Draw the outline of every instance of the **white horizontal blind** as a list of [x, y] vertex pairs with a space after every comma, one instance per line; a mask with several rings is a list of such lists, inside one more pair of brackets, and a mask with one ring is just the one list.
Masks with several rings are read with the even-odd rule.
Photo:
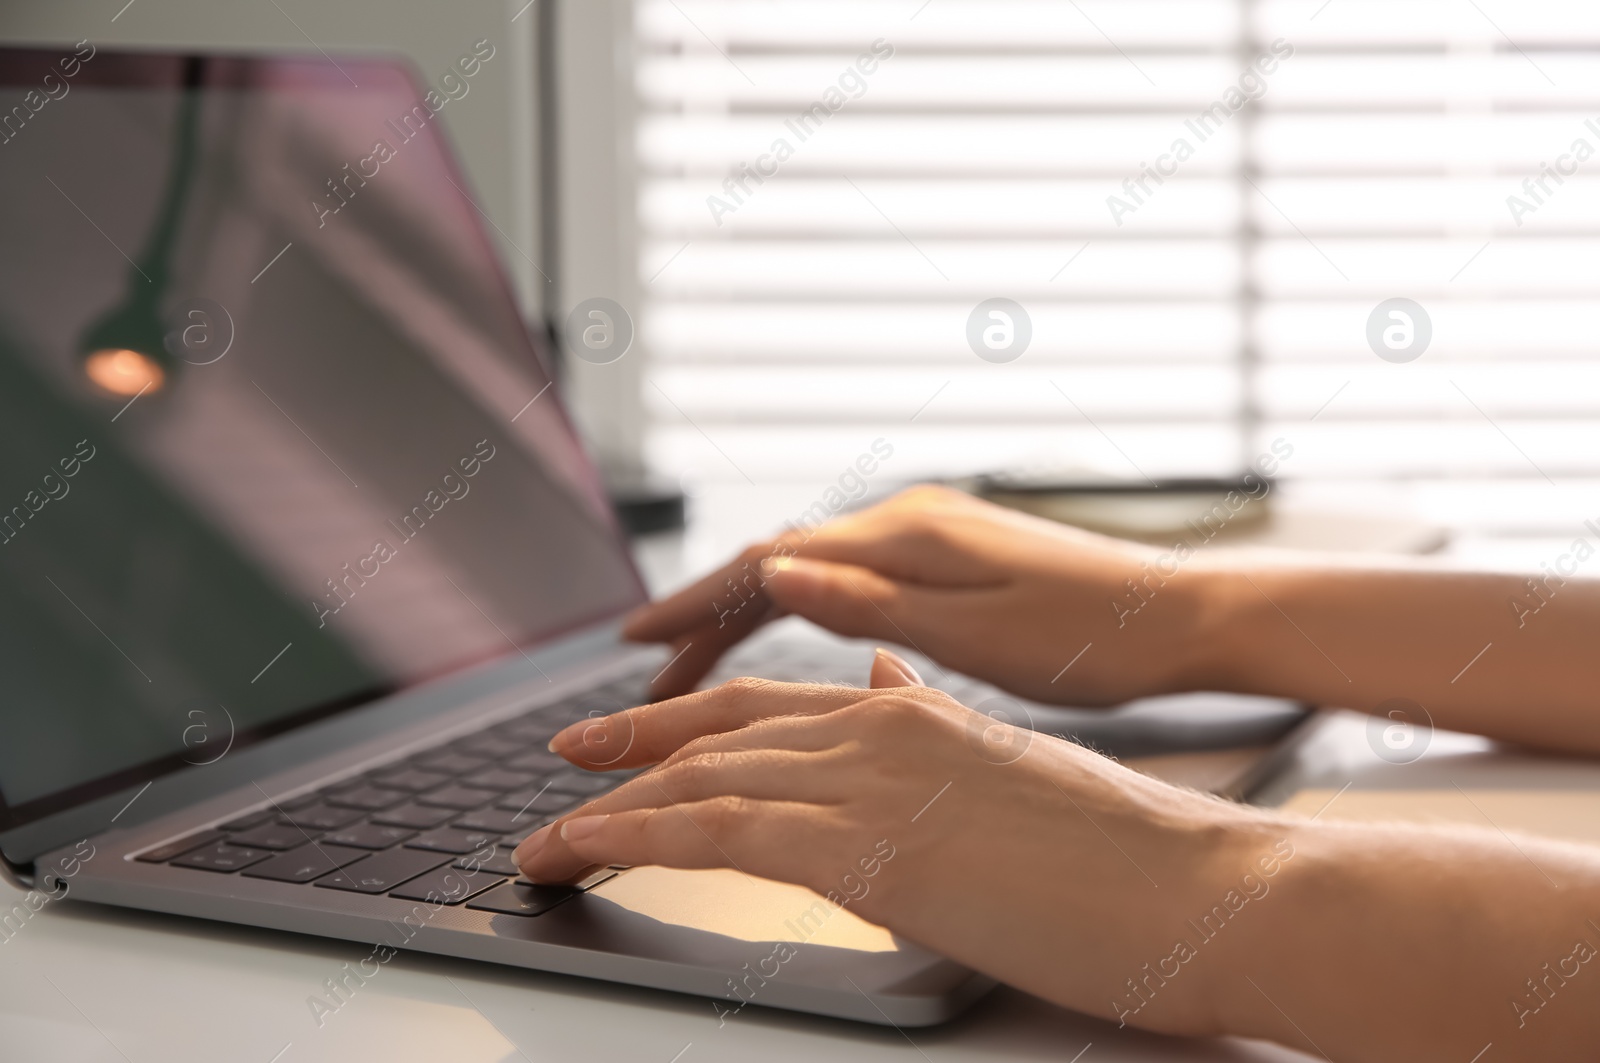
[[[1581, 138], [1600, 153], [1600, 9], [1589, 3], [1518, 0], [638, 0], [636, 7], [640, 258], [648, 454], [663, 471], [731, 479], [826, 478], [881, 435], [895, 444], [894, 476], [1065, 463], [1152, 479], [1235, 470], [1283, 436], [1295, 449], [1280, 474], [1335, 495], [1388, 483], [1431, 517], [1494, 532], [1557, 532], [1600, 506], [1600, 160], [1563, 159]], [[968, 314], [994, 296], [1016, 301], [1032, 319], [1032, 345], [1005, 365], [979, 359], [967, 341]], [[1415, 299], [1431, 319], [1432, 343], [1418, 360], [1396, 365], [1368, 346], [1368, 315], [1390, 298]], [[894, 53], [868, 74], [840, 76], [877, 42]], [[726, 188], [743, 163], [771, 174]], [[1542, 162], [1573, 171], [1539, 186]], [[818, 100], [827, 117], [796, 122]]]

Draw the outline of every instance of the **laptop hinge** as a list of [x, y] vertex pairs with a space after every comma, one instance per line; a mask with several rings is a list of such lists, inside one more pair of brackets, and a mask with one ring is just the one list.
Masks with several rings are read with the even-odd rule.
[[35, 873], [34, 863], [16, 864], [0, 854], [0, 877], [25, 892], [30, 890], [34, 887]]

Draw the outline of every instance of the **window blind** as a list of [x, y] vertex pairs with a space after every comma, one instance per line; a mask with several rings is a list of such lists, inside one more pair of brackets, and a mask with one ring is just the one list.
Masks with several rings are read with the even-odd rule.
[[[1426, 517], [1494, 534], [1558, 534], [1600, 510], [1600, 13], [1590, 4], [1534, 0], [638, 0], [635, 6], [640, 327], [647, 454], [661, 472], [743, 482], [829, 477], [878, 436], [893, 443], [892, 476], [1078, 466], [1148, 480], [1231, 472], [1284, 438], [1294, 447], [1279, 475], [1327, 498], [1393, 493]], [[1025, 313], [1032, 339], [1018, 358], [989, 359], [969, 339], [969, 319], [988, 299], [1010, 299]], [[1421, 354], [1385, 347], [1384, 335], [1428, 339]]]

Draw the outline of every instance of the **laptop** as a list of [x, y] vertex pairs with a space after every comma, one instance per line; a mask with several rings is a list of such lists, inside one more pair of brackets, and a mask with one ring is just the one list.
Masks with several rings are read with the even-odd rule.
[[[0, 854], [14, 883], [52, 895], [699, 994], [724, 1014], [752, 1003], [906, 1027], [941, 1022], [981, 995], [991, 981], [804, 890], [721, 871], [607, 868], [570, 887], [522, 882], [509, 854], [525, 834], [628, 777], [577, 770], [545, 750], [550, 735], [572, 722], [640, 703], [668, 653], [620, 641], [619, 618], [648, 597], [600, 483], [564, 409], [547, 352], [521, 319], [476, 201], [441, 132], [438, 113], [462, 106], [493, 47], [476, 47], [431, 88], [393, 60], [112, 53], [89, 44], [0, 52], [0, 572], [0, 736]], [[726, 667], [780, 678], [865, 679], [867, 648], [780, 629], [746, 645]], [[1286, 734], [1299, 713], [1279, 707], [1262, 717], [1268, 737]], [[1098, 748], [1115, 747], [1118, 716], [1093, 718]], [[4, 936], [33, 913], [22, 903], [0, 916]], [[946, 687], [976, 700], [980, 688], [954, 676]]]

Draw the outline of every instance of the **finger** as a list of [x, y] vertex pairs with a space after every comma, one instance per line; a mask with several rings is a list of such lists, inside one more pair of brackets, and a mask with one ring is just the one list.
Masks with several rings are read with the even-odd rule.
[[686, 632], [746, 611], [740, 604], [755, 599], [752, 604], [761, 605], [765, 600], [761, 593], [762, 575], [759, 569], [761, 562], [786, 545], [782, 537], [753, 544], [727, 564], [662, 600], [640, 607], [626, 618], [622, 631], [625, 638], [641, 642], [671, 641]]
[[713, 688], [599, 718], [580, 721], [555, 734], [548, 747], [575, 764], [594, 770], [625, 768], [658, 763], [695, 738], [731, 731], [774, 716], [817, 716], [875, 695], [870, 691], [819, 684], [782, 683], [741, 677]]
[[693, 691], [724, 655], [735, 645], [778, 613], [767, 600], [758, 611], [754, 606], [735, 622], [705, 626], [691, 630], [670, 641], [673, 656], [665, 667], [651, 681], [649, 691], [652, 701], [684, 695]]
[[903, 626], [917, 610], [937, 610], [941, 606], [931, 599], [937, 592], [897, 583], [871, 569], [795, 557], [765, 559], [759, 567], [764, 574], [756, 597], [712, 623], [676, 636], [672, 643], [676, 656], [651, 684], [652, 698], [674, 697], [689, 692], [730, 648], [768, 620], [793, 611], [840, 634], [905, 641], [909, 638]]
[[876, 689], [926, 685], [916, 670], [900, 656], [879, 646], [875, 651], [874, 660], [871, 668], [869, 687]]
[[820, 807], [835, 806], [848, 797], [835, 770], [839, 763], [836, 742], [830, 742], [826, 751], [746, 750], [723, 753], [701, 753], [636, 777], [614, 791], [570, 811], [520, 842], [512, 856], [521, 867], [535, 853], [543, 853], [539, 866], [549, 875], [576, 875], [588, 862], [566, 848], [560, 833], [563, 824], [570, 820], [642, 809], [690, 805], [721, 797], [735, 797], [753, 800], [802, 802]]
[[800, 801], [820, 805], [838, 804], [849, 798], [847, 784], [832, 775], [841, 762], [840, 742], [844, 736], [838, 728], [828, 727], [825, 735], [819, 735], [818, 721], [829, 717], [784, 722], [799, 734], [816, 740], [796, 742], [796, 747], [726, 748], [739, 733], [711, 737], [705, 746], [696, 746], [692, 755], [670, 761], [563, 815], [564, 819], [658, 805], [692, 803], [720, 796], [737, 796], [755, 799]]
[[794, 557], [777, 559], [764, 589], [779, 609], [801, 616], [829, 630], [848, 637], [872, 638], [907, 642], [925, 625], [923, 618], [941, 615], [951, 607], [950, 593], [893, 580], [870, 568], [809, 558]]
[[688, 869], [729, 868], [770, 879], [806, 885], [821, 852], [826, 852], [839, 828], [810, 805], [719, 796], [711, 800], [665, 808], [647, 808], [565, 821], [560, 829], [564, 851], [551, 848], [533, 854], [521, 869], [533, 881], [565, 881], [574, 860], [586, 865], [650, 865]]
[[930, 524], [901, 498], [942, 498], [955, 492], [928, 490], [913, 492], [860, 512], [844, 516], [813, 530], [795, 528], [774, 538], [752, 544], [724, 566], [665, 599], [642, 606], [628, 617], [622, 631], [627, 639], [646, 642], [670, 641], [724, 613], [739, 610], [741, 600], [760, 600], [776, 559], [798, 556], [859, 566], [879, 572], [890, 578], [934, 585], [967, 586], [992, 585], [1000, 578], [965, 552], [951, 549], [927, 533]]

